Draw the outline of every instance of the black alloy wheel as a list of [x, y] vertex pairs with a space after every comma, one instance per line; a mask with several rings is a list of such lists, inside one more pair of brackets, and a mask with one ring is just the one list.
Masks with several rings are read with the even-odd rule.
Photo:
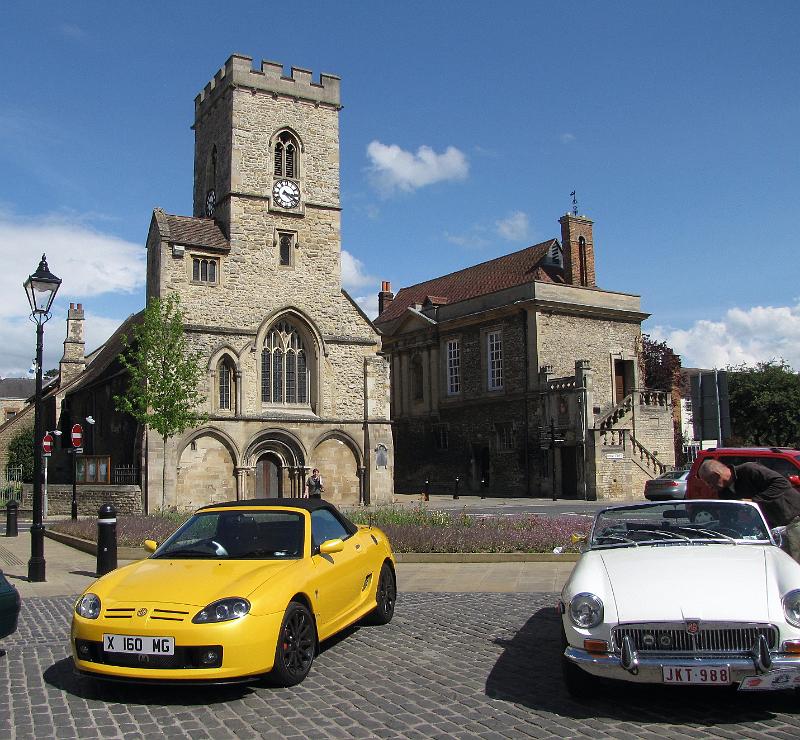
[[270, 676], [271, 681], [277, 685], [285, 687], [296, 685], [305, 679], [309, 672], [314, 659], [316, 644], [316, 630], [312, 615], [304, 605], [297, 602], [291, 602], [288, 607], [284, 616], [277, 642], [274, 666]]
[[395, 577], [391, 566], [385, 561], [381, 569], [379, 580], [376, 592], [376, 609], [368, 615], [368, 622], [377, 625], [383, 625], [387, 624], [392, 620], [395, 608], [397, 594]]

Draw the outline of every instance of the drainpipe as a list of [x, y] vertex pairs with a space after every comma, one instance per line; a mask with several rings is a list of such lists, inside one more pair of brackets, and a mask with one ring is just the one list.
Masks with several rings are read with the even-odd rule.
[[527, 313], [524, 307], [521, 312], [523, 335], [524, 377], [524, 451], [526, 486], [526, 497], [531, 497], [530, 468], [529, 431], [529, 370], [528, 347]]

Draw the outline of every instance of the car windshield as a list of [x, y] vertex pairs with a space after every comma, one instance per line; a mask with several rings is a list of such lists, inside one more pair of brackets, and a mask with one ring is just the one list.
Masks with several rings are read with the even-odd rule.
[[659, 476], [656, 480], [680, 480], [686, 478], [688, 475], [689, 470], [672, 470], [674, 471], [669, 471]]
[[301, 513], [278, 510], [233, 510], [220, 510], [199, 513], [192, 517], [157, 549], [153, 556], [157, 558], [230, 559], [289, 559], [301, 557], [303, 551], [304, 531], [304, 519]]
[[615, 507], [601, 511], [596, 516], [589, 545], [592, 549], [618, 547], [634, 547], [644, 545], [693, 545], [723, 542], [733, 544], [770, 542], [770, 535], [761, 513], [756, 506], [740, 502], [713, 500], [696, 500], [691, 502], [680, 501]]

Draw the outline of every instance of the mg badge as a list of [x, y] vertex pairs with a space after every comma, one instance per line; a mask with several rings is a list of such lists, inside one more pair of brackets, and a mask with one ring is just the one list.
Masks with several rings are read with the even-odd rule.
[[691, 635], [695, 635], [699, 632], [700, 628], [698, 620], [686, 620], [686, 628], [687, 632]]
[[144, 617], [147, 613], [148, 612], [147, 608], [140, 608], [137, 612], [137, 616], [142, 617]]

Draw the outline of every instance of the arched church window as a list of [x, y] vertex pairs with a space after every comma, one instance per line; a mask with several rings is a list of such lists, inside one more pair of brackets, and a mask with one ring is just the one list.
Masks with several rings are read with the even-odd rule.
[[233, 410], [235, 403], [235, 368], [230, 358], [226, 356], [218, 363], [217, 372], [218, 408], [221, 410]]
[[268, 333], [262, 351], [261, 371], [262, 403], [304, 405], [309, 404], [309, 391], [310, 381], [306, 348], [298, 331], [290, 322], [280, 320]]
[[294, 136], [288, 131], [281, 131], [275, 139], [274, 148], [274, 177], [299, 178], [298, 157], [299, 148], [298, 143]]

